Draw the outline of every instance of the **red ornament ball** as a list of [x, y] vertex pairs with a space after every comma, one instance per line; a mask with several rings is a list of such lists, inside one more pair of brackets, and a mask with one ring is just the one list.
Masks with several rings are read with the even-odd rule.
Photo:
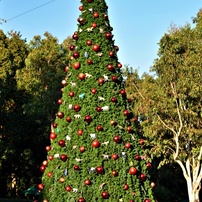
[[46, 146], [46, 148], [45, 148], [48, 153], [51, 149], [51, 146]]
[[111, 40], [112, 38], [112, 34], [109, 32], [108, 31], [105, 35], [106, 39], [107, 39]]
[[80, 63], [79, 62], [75, 62], [73, 65], [73, 66], [75, 69], [79, 69], [80, 67]]
[[53, 140], [58, 136], [53, 132], [51, 132], [50, 135], [50, 139]]
[[79, 6], [79, 10], [82, 11], [83, 10], [83, 6]]
[[118, 154], [112, 154], [111, 158], [114, 160], [117, 160], [119, 158]]
[[66, 117], [66, 120], [69, 124], [72, 120], [71, 117]]
[[85, 185], [90, 185], [91, 183], [92, 182], [88, 179], [87, 178], [84, 182]]
[[81, 24], [85, 23], [84, 22], [84, 18], [78, 18], [77, 21]]
[[83, 135], [83, 130], [79, 129], [77, 132], [78, 135], [81, 136]]
[[98, 125], [97, 128], [98, 131], [103, 131], [103, 127], [100, 125]]
[[62, 112], [58, 112], [57, 114], [58, 118], [62, 119], [64, 117], [64, 113]]
[[63, 101], [61, 100], [63, 99], [58, 99], [57, 103], [60, 105], [61, 105]]
[[79, 202], [85, 202], [87, 201], [83, 198], [79, 198], [78, 201]]
[[126, 90], [124, 89], [122, 89], [121, 88], [120, 93], [122, 96], [126, 96]]
[[97, 91], [96, 88], [92, 88], [91, 91], [92, 94], [96, 94]]
[[52, 172], [48, 172], [47, 175], [49, 178], [52, 177]]
[[100, 48], [98, 44], [94, 44], [92, 47], [92, 49], [96, 52], [97, 52], [101, 49]]
[[101, 195], [103, 199], [108, 199], [109, 197], [109, 193], [106, 191], [104, 191], [104, 193], [103, 191]]
[[67, 159], [67, 155], [65, 154], [61, 154], [60, 157], [60, 158], [64, 163]]
[[65, 140], [59, 140], [58, 143], [59, 146], [64, 147], [65, 145]]
[[88, 58], [87, 63], [89, 65], [93, 64], [93, 62], [90, 58], [89, 60]]
[[98, 12], [94, 12], [93, 14], [94, 18], [98, 18], [99, 17], [99, 13]]
[[44, 184], [40, 183], [39, 185], [38, 183], [38, 188], [39, 190], [43, 190], [44, 188]]
[[74, 33], [72, 37], [74, 40], [78, 40], [78, 34], [76, 33]]
[[131, 167], [129, 170], [129, 172], [132, 176], [133, 175], [137, 174], [137, 169], [135, 167]]
[[79, 58], [80, 54], [77, 52], [75, 52], [74, 51], [73, 56], [75, 59]]
[[99, 78], [98, 81], [98, 83], [102, 85], [103, 83], [104, 85], [104, 81], [105, 82], [103, 78]]
[[113, 71], [114, 69], [114, 68], [113, 64], [109, 64], [108, 63], [107, 68], [109, 71]]
[[127, 149], [130, 149], [131, 147], [131, 145], [128, 141], [125, 145], [126, 150]]
[[115, 143], [120, 143], [122, 140], [121, 136], [118, 136], [118, 135], [114, 137], [113, 140]]
[[128, 190], [129, 189], [129, 185], [128, 184], [124, 184], [123, 188], [124, 190]]
[[80, 80], [84, 80], [85, 78], [85, 74], [83, 73], [79, 73], [78, 77]]
[[70, 192], [72, 188], [70, 187], [72, 186], [66, 186], [65, 189], [67, 192]]
[[87, 40], [86, 43], [88, 46], [92, 45], [92, 41], [91, 40]]
[[80, 146], [79, 151], [80, 149], [81, 154], [82, 153], [85, 151], [85, 147], [84, 146]]
[[97, 166], [99, 167], [95, 167], [97, 168], [95, 169], [98, 174], [102, 174], [104, 172], [104, 168], [101, 166]]
[[151, 202], [151, 200], [147, 198], [147, 199], [144, 200], [144, 202]]
[[81, 110], [81, 107], [77, 104], [75, 104], [73, 108], [75, 112], [77, 112]]
[[75, 50], [75, 46], [74, 45], [70, 45], [70, 50], [73, 51]]
[[72, 97], [76, 94], [75, 93], [71, 91], [70, 93], [69, 91], [69, 96]]
[[130, 112], [128, 110], [124, 110], [123, 114], [124, 112], [124, 116], [129, 116], [130, 114]]
[[97, 108], [96, 106], [96, 111], [99, 112], [103, 111], [102, 110], [102, 109], [99, 105]]
[[115, 169], [114, 171], [113, 169], [112, 174], [114, 177], [118, 176], [118, 173]]
[[78, 165], [74, 165], [73, 169], [74, 167], [74, 170], [79, 170], [79, 166]]
[[90, 123], [92, 121], [92, 117], [90, 115], [86, 115], [84, 119], [87, 123]]
[[40, 165], [40, 171], [43, 172], [44, 172], [46, 168], [43, 164], [41, 167]]
[[97, 140], [93, 140], [92, 145], [92, 147], [97, 148], [100, 146], [100, 142]]

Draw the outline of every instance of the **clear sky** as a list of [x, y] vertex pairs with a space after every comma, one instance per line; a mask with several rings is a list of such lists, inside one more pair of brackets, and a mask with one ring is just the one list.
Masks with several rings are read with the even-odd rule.
[[[166, 31], [167, 32], [172, 22], [178, 26], [182, 26], [188, 23], [192, 23], [192, 17], [195, 17], [200, 8], [202, 8], [202, 2], [199, 0], [106, 0], [109, 8], [109, 14], [110, 24], [114, 29], [113, 31], [115, 43], [120, 49], [118, 54], [119, 60], [123, 65], [128, 65], [134, 68], [138, 68], [140, 76], [144, 72], [149, 72], [149, 69], [152, 65], [154, 60], [157, 56], [158, 46], [157, 44]], [[27, 38], [27, 41], [31, 40], [34, 35], [43, 35], [46, 30], [62, 42], [67, 36], [72, 36], [73, 32], [77, 30], [77, 19], [80, 13], [78, 9], [80, 2], [79, 0], [0, 0], [0, 17], [8, 21], [0, 25], [0, 28], [6, 33], [11, 30], [18, 31], [22, 34], [22, 38]]]

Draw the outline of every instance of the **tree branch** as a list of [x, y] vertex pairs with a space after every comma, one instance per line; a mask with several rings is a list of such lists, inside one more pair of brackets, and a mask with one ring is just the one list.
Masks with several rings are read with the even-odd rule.
[[143, 99], [145, 100], [145, 98], [140, 91], [135, 83], [133, 83], [134, 86], [137, 91], [142, 98]]
[[183, 174], [186, 180], [188, 180], [189, 177], [187, 173], [186, 169], [183, 164], [180, 160], [175, 160], [180, 166], [183, 172]]

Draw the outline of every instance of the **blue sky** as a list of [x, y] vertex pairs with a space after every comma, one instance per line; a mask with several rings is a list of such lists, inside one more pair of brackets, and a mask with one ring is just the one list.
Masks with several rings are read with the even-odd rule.
[[[118, 45], [120, 49], [118, 54], [119, 60], [123, 65], [128, 65], [138, 69], [140, 75], [144, 72], [149, 72], [149, 69], [152, 65], [154, 60], [157, 56], [158, 46], [157, 44], [166, 31], [167, 32], [172, 23], [178, 26], [182, 26], [188, 23], [192, 23], [192, 17], [195, 17], [200, 8], [202, 8], [202, 4], [200, 0], [119, 0], [106, 0], [109, 8], [109, 13], [110, 25], [114, 28], [113, 32], [115, 41], [115, 45]], [[32, 39], [34, 35], [43, 35], [45, 31], [47, 31], [58, 38], [61, 43], [67, 36], [71, 36], [77, 29], [77, 19], [80, 13], [78, 9], [80, 2], [79, 0], [34, 0], [30, 1], [26, 0], [0, 0], [0, 17], [9, 21], [0, 25], [0, 29], [3, 29], [5, 33], [11, 30], [18, 31], [22, 34], [22, 38], [27, 38], [28, 41]], [[18, 17], [15, 17], [23, 13], [26, 13]], [[40, 6], [45, 3], [47, 5]], [[32, 11], [26, 12], [32, 9]]]

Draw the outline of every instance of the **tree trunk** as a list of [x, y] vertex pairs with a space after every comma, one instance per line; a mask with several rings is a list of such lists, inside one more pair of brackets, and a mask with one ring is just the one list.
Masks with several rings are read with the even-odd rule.
[[195, 190], [194, 191], [193, 186], [190, 179], [189, 181], [188, 179], [187, 184], [188, 190], [189, 202], [200, 202], [199, 195], [199, 190]]

